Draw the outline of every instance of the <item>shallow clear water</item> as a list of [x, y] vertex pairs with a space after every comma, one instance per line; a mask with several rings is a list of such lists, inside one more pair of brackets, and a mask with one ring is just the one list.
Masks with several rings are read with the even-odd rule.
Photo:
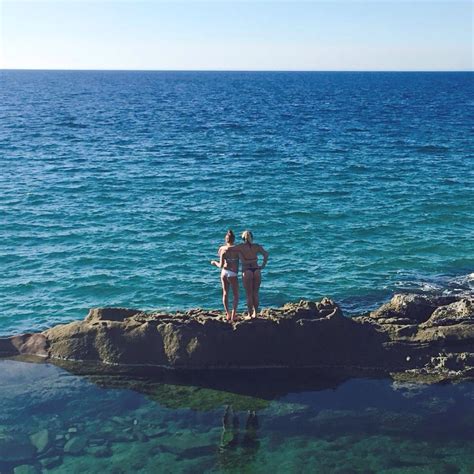
[[59, 322], [83, 317], [89, 307], [111, 305], [167, 309], [220, 306], [218, 271], [209, 265], [226, 230], [253, 229], [256, 239], [272, 253], [262, 287], [262, 304], [268, 306], [302, 298], [334, 297], [348, 314], [372, 309], [398, 290], [441, 291], [472, 291], [474, 277], [473, 144], [472, 73], [288, 73], [54, 72], [0, 71], [0, 335], [39, 329]]
[[[44, 472], [59, 473], [103, 472], [108, 473], [144, 472], [253, 472], [410, 473], [473, 473], [474, 466], [474, 383], [430, 386], [402, 384], [386, 379], [312, 380], [296, 391], [288, 381], [272, 392], [248, 376], [235, 374], [230, 384], [208, 382], [191, 385], [145, 377], [133, 379], [115, 376], [80, 377], [55, 366], [3, 360], [0, 364], [0, 471], [9, 474], [15, 466], [26, 464], [47, 468]], [[40, 451], [31, 448], [30, 435], [44, 440]], [[228, 422], [222, 426], [226, 409]]]

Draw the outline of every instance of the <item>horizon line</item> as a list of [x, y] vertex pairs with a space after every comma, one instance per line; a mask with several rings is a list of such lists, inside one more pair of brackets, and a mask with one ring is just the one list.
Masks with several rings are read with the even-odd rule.
[[87, 69], [83, 68], [79, 69], [51, 68], [0, 68], [0, 72], [5, 71], [24, 71], [65, 72], [210, 72], [219, 73], [233, 72], [256, 73], [331, 73], [335, 72], [344, 73], [462, 73], [473, 73], [474, 69], [461, 69], [457, 70], [449, 69], [396, 69], [383, 69], [379, 70], [363, 69], [284, 69], [117, 69], [113, 68], [107, 69]]

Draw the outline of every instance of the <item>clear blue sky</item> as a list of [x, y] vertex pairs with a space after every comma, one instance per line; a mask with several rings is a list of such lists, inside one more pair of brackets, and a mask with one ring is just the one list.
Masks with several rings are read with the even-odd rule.
[[308, 1], [304, 2], [264, 1], [260, 2], [228, 1], [201, 2], [193, 1], [176, 2], [154, 1], [75, 1], [71, 0], [35, 1], [0, 0], [0, 68], [65, 69], [138, 69], [273, 70], [472, 70], [473, 58], [473, 5], [470, 1], [430, 1], [426, 0], [404, 1]]

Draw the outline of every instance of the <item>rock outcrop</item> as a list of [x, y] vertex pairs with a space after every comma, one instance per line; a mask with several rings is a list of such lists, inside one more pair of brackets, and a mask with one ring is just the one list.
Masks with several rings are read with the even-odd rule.
[[473, 377], [474, 373], [474, 303], [472, 298], [440, 297], [407, 294], [394, 296], [391, 301], [368, 315], [352, 318], [344, 317], [338, 305], [326, 298], [319, 302], [304, 301], [287, 304], [280, 308], [264, 310], [257, 319], [226, 323], [218, 311], [193, 310], [175, 314], [145, 313], [138, 310], [118, 308], [106, 308], [92, 309], [84, 320], [56, 326], [43, 332], [0, 339], [0, 356], [33, 355], [56, 360], [81, 361], [130, 367], [149, 366], [186, 370], [277, 368], [322, 368], [367, 369], [443, 378]]

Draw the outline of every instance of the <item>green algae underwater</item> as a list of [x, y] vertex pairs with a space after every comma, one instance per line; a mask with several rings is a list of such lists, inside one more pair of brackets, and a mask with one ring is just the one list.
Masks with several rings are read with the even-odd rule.
[[362, 378], [328, 377], [323, 374], [309, 373], [293, 377], [285, 373], [239, 373], [144, 375], [104, 374], [82, 375], [48, 363], [36, 363], [14, 360], [0, 360], [0, 470], [1, 474], [44, 473], [167, 473], [268, 473], [309, 472], [338, 473], [473, 473], [474, 466], [474, 382], [428, 385], [394, 381], [389, 378]]

